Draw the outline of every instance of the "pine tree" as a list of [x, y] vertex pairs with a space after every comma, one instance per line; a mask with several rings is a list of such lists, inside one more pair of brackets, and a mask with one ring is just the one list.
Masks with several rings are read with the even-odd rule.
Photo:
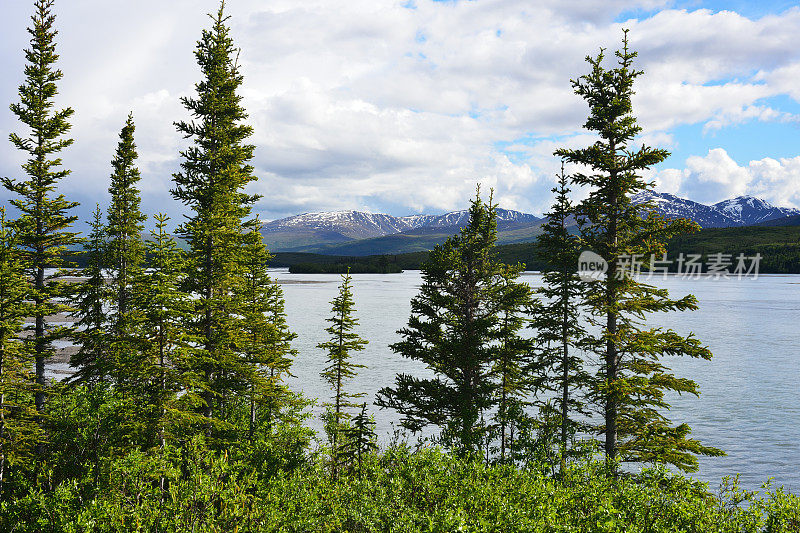
[[68, 230], [77, 217], [68, 214], [77, 204], [56, 193], [58, 182], [69, 174], [69, 170], [63, 169], [59, 153], [73, 143], [72, 139], [65, 137], [70, 128], [69, 120], [73, 113], [73, 109], [53, 110], [58, 81], [62, 78], [62, 72], [55, 67], [58, 57], [55, 50], [55, 17], [51, 12], [53, 0], [36, 0], [30, 29], [31, 45], [26, 51], [25, 82], [19, 88], [20, 102], [10, 106], [11, 110], [29, 130], [23, 134], [11, 133], [8, 138], [16, 148], [27, 153], [29, 157], [22, 167], [28, 178], [24, 180], [3, 179], [3, 185], [19, 197], [10, 201], [21, 213], [15, 224], [27, 274], [33, 281], [32, 293], [34, 326], [31, 342], [35, 361], [35, 379], [37, 386], [35, 401], [37, 411], [42, 413], [45, 403], [45, 362], [54, 352], [53, 341], [67, 334], [67, 328], [54, 326], [46, 318], [66, 310], [57, 300], [65, 295], [68, 287], [58, 279], [58, 274], [46, 275], [45, 268], [58, 268], [65, 265], [64, 255], [67, 248], [79, 242], [77, 234]]
[[146, 218], [140, 211], [140, 194], [137, 186], [140, 176], [136, 163], [137, 155], [134, 139], [135, 126], [130, 113], [120, 134], [120, 140], [112, 164], [113, 171], [109, 191], [111, 198], [107, 219], [108, 247], [111, 297], [110, 317], [113, 339], [110, 347], [116, 366], [117, 385], [132, 385], [131, 380], [135, 380], [139, 350], [133, 336], [137, 312], [130, 307], [134, 280], [140, 279], [138, 275], [144, 260], [144, 245], [141, 234], [144, 228], [143, 222]]
[[31, 310], [27, 300], [30, 287], [19, 258], [16, 237], [6, 222], [5, 209], [0, 207], [0, 499], [3, 499], [5, 481], [9, 470], [28, 461], [41, 437], [35, 418], [36, 413], [31, 392], [31, 359], [28, 347], [20, 338], [25, 318], [29, 316]]
[[187, 399], [193, 401], [204, 418], [204, 432], [211, 436], [215, 427], [227, 426], [222, 418], [226, 401], [233, 395], [249, 389], [254, 367], [238, 349], [242, 343], [236, 296], [242, 284], [242, 244], [248, 233], [248, 217], [256, 197], [245, 194], [244, 187], [255, 179], [250, 161], [255, 147], [244, 142], [252, 135], [252, 128], [242, 123], [247, 117], [237, 91], [243, 81], [237, 62], [237, 51], [230, 36], [223, 2], [213, 20], [212, 29], [204, 31], [194, 53], [204, 78], [196, 85], [197, 97], [182, 98], [183, 105], [193, 116], [193, 121], [176, 123], [178, 131], [191, 140], [192, 145], [182, 153], [181, 172], [174, 174], [173, 196], [193, 211], [178, 231], [188, 242], [185, 289], [195, 297], [196, 318], [188, 325], [199, 344], [188, 361], [193, 373], [194, 381]]
[[334, 392], [334, 402], [326, 404], [330, 409], [330, 417], [328, 424], [332, 448], [333, 474], [336, 477], [340, 460], [340, 435], [350, 416], [346, 410], [355, 406], [350, 400], [364, 396], [363, 393], [349, 393], [345, 387], [345, 382], [355, 377], [358, 368], [365, 368], [365, 365], [353, 363], [350, 359], [353, 352], [363, 350], [368, 342], [353, 331], [359, 322], [353, 315], [355, 310], [350, 276], [349, 272], [343, 276], [338, 295], [331, 302], [331, 317], [326, 320], [331, 324], [326, 330], [330, 337], [328, 341], [318, 344], [318, 348], [326, 350], [328, 354], [327, 365], [321, 375]]
[[140, 279], [133, 282], [139, 289], [133, 293], [132, 305], [143, 312], [136, 325], [136, 331], [143, 348], [143, 375], [149, 376], [148, 399], [150, 422], [150, 443], [156, 441], [163, 446], [166, 440], [167, 425], [180, 426], [195, 421], [190, 413], [184, 413], [176, 400], [176, 395], [182, 388], [181, 372], [183, 355], [192, 339], [183, 331], [191, 312], [191, 303], [187, 295], [181, 289], [184, 265], [181, 251], [174, 239], [167, 231], [168, 217], [164, 214], [155, 214], [156, 225], [150, 239], [145, 243], [149, 269], [139, 269], [136, 274]]
[[108, 236], [101, 209], [97, 204], [93, 217], [90, 233], [84, 248], [86, 265], [82, 272], [86, 279], [79, 285], [73, 296], [74, 308], [70, 315], [75, 319], [76, 331], [72, 334], [79, 346], [78, 350], [71, 358], [69, 365], [77, 369], [71, 377], [69, 381], [90, 384], [106, 382], [116, 370], [114, 363], [110, 355], [110, 345], [112, 338], [105, 308], [109, 301], [109, 293], [104, 273], [106, 268], [105, 260]]
[[568, 178], [562, 165], [557, 188], [552, 189], [556, 196], [552, 209], [546, 216], [547, 222], [542, 227], [543, 231], [537, 239], [538, 251], [547, 260], [548, 269], [543, 275], [543, 285], [536, 291], [540, 298], [535, 305], [531, 326], [536, 332], [536, 354], [531, 370], [536, 391], [540, 394], [554, 394], [556, 398], [554, 411], [549, 402], [540, 405], [544, 420], [556, 420], [560, 426], [559, 451], [561, 472], [565, 470], [571, 435], [586, 428], [583, 422], [589, 414], [585, 400], [591, 381], [590, 375], [584, 370], [582, 358], [575, 353], [586, 333], [581, 323], [581, 309], [584, 285], [575, 272], [578, 262], [581, 241], [567, 229], [569, 221], [574, 219], [574, 211], [569, 197]]
[[411, 301], [412, 313], [407, 327], [398, 332], [404, 339], [390, 347], [404, 357], [423, 362], [437, 377], [431, 379], [398, 374], [394, 388], [383, 388], [378, 392], [377, 405], [398, 410], [403, 416], [403, 426], [414, 433], [431, 424], [443, 428], [440, 440], [463, 455], [481, 452], [486, 442], [487, 429], [482, 422], [483, 415], [496, 405], [494, 374], [502, 285], [501, 280], [502, 264], [495, 258], [496, 224], [495, 208], [490, 201], [487, 206], [477, 196], [471, 205], [468, 225], [444, 243], [434, 248], [422, 269], [423, 282], [418, 295]]
[[528, 314], [533, 303], [530, 285], [517, 281], [525, 265], [516, 265], [502, 265], [498, 278], [499, 287], [498, 318], [498, 341], [494, 358], [493, 371], [497, 380], [497, 410], [495, 417], [500, 433], [500, 461], [504, 462], [513, 448], [512, 427], [527, 403], [526, 398], [530, 390], [530, 381], [525, 372], [530, 363], [531, 344], [530, 340], [522, 337], [521, 333], [529, 321]]
[[589, 190], [589, 197], [580, 203], [576, 211], [588, 221], [581, 234], [585, 245], [600, 255], [609, 264], [609, 275], [588, 284], [586, 300], [592, 321], [599, 331], [588, 339], [589, 348], [601, 358], [601, 366], [595, 392], [604, 414], [604, 424], [598, 429], [604, 436], [604, 450], [609, 461], [664, 462], [689, 471], [697, 469], [696, 455], [721, 455], [720, 450], [704, 446], [690, 437], [690, 427], [685, 424], [673, 426], [663, 413], [670, 407], [664, 396], [669, 392], [699, 394], [696, 383], [690, 379], [678, 378], [660, 361], [663, 356], [687, 356], [709, 360], [711, 352], [691, 335], [682, 336], [673, 331], [646, 327], [644, 319], [648, 313], [693, 310], [697, 308], [697, 300], [692, 294], [676, 300], [670, 299], [667, 291], [639, 281], [624, 272], [626, 258], [643, 257], [646, 263], [662, 256], [666, 243], [672, 236], [696, 229], [696, 224], [685, 220], [668, 221], [654, 213], [641, 217], [642, 206], [633, 206], [629, 196], [653, 187], [638, 174], [668, 157], [668, 151], [645, 146], [635, 149], [630, 145], [641, 130], [633, 114], [631, 102], [634, 81], [642, 72], [632, 68], [636, 53], [629, 50], [626, 30], [622, 50], [617, 52], [618, 65], [610, 69], [603, 67], [604, 53], [587, 58], [592, 71], [572, 82], [575, 92], [587, 101], [591, 110], [585, 126], [601, 138], [588, 148], [559, 150], [555, 153], [566, 161], [587, 167], [592, 173], [575, 173], [570, 181]]

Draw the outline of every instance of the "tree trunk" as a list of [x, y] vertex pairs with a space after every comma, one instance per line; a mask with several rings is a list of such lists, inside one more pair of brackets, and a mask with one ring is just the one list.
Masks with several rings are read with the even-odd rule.
[[[3, 442], [5, 435], [5, 377], [4, 373], [5, 369], [4, 365], [5, 359], [4, 349], [0, 348], [0, 386], [2, 386], [2, 391], [0, 391], [0, 442]], [[4, 476], [6, 459], [5, 452], [0, 455], [0, 501], [2, 501]]]
[[35, 405], [37, 413], [41, 413], [44, 409], [45, 397], [44, 387], [46, 383], [45, 380], [45, 322], [41, 312], [44, 302], [40, 295], [45, 286], [44, 279], [44, 267], [37, 267], [36, 282], [37, 295], [35, 299], [35, 311], [36, 315], [35, 320], [34, 342], [35, 360], [35, 379], [37, 387], [35, 394]]
[[566, 469], [566, 459], [568, 439], [568, 412], [569, 390], [569, 341], [568, 337], [569, 301], [569, 287], [571, 272], [565, 267], [563, 274], [563, 282], [562, 305], [563, 309], [562, 322], [562, 389], [561, 422], [561, 448], [560, 471], [563, 477]]
[[[609, 246], [614, 250], [609, 258], [609, 262], [606, 280], [606, 298], [607, 312], [606, 331], [607, 335], [605, 360], [606, 370], [606, 385], [612, 387], [611, 391], [606, 391], [605, 436], [605, 451], [608, 462], [613, 463], [617, 458], [617, 430], [618, 404], [615, 391], [618, 371], [618, 349], [614, 339], [617, 331], [617, 313], [611, 307], [615, 305], [617, 297], [616, 282], [617, 252], [616, 247], [618, 243], [617, 210], [619, 200], [616, 196], [610, 199], [612, 210], [607, 237]], [[615, 170], [610, 172], [609, 178], [613, 185], [617, 183], [617, 174]], [[612, 153], [616, 158], [616, 142], [612, 139], [610, 143]]]

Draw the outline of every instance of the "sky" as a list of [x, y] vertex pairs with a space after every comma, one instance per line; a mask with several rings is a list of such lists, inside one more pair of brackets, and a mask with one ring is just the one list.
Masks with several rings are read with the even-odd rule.
[[[661, 190], [708, 204], [748, 193], [780, 206], [800, 207], [800, 6], [787, 1], [609, 0], [228, 0], [226, 6], [244, 77], [241, 93], [254, 131], [256, 182], [250, 190], [264, 195], [254, 209], [264, 221], [305, 212], [352, 209], [393, 214], [438, 213], [465, 208], [477, 185], [492, 189], [501, 207], [539, 214], [548, 211], [559, 162], [552, 154], [556, 148], [586, 146], [594, 139], [583, 127], [589, 108], [573, 91], [569, 81], [587, 72], [586, 56], [607, 48], [609, 60], [620, 45], [623, 27], [630, 30], [631, 47], [639, 53], [635, 66], [645, 72], [635, 84], [634, 111], [644, 132], [636, 142], [664, 148], [673, 155], [645, 175]], [[70, 173], [58, 190], [81, 204], [79, 215], [85, 219], [96, 204], [107, 205], [111, 159], [128, 111], [134, 113], [144, 211], [179, 218], [185, 209], [168, 193], [186, 141], [176, 131], [173, 122], [190, 118], [179, 99], [192, 94], [200, 75], [192, 53], [217, 0], [55, 0], [59, 64], [63, 73], [57, 105], [75, 108], [71, 135], [76, 141], [62, 156]], [[22, 79], [32, 0], [3, 0], [0, 39], [0, 175], [21, 178], [22, 155], [7, 140], [10, 132], [25, 132], [9, 110]], [[7, 204], [8, 192], [0, 191], [0, 202]]]

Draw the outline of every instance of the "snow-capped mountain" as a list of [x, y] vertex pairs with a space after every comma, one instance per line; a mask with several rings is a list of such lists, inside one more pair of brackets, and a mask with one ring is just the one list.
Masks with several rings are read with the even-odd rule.
[[[467, 210], [462, 210], [439, 215], [413, 215], [401, 217], [356, 211], [306, 213], [264, 223], [262, 230], [265, 236], [271, 233], [300, 230], [335, 232], [349, 239], [363, 239], [383, 236], [420, 228], [435, 227], [459, 227], [467, 224], [469, 214]], [[516, 211], [497, 208], [497, 222], [537, 223], [542, 220], [536, 216]]]
[[694, 221], [704, 228], [747, 226], [800, 214], [800, 210], [773, 206], [763, 200], [749, 196], [741, 196], [720, 202], [710, 206], [679, 197], [668, 193], [660, 193], [652, 191], [646, 191], [634, 195], [631, 199], [634, 204], [650, 203], [658, 213], [670, 218], [686, 218]]
[[264, 223], [262, 233], [270, 233], [290, 229], [324, 230], [336, 232], [352, 239], [361, 239], [375, 237], [401, 232], [411, 227], [401, 218], [383, 214], [378, 214], [355, 211], [341, 211], [337, 212], [328, 212], [306, 213]]
[[796, 209], [788, 208], [775, 207], [761, 199], [750, 196], [740, 196], [735, 198], [723, 201], [713, 205], [714, 208], [740, 221], [742, 225], [753, 225], [763, 222], [783, 218], [800, 214], [800, 210]]
[[[264, 223], [262, 229], [264, 241], [271, 251], [318, 252], [326, 253], [325, 250], [365, 250], [371, 253], [385, 253], [386, 249], [403, 249], [398, 243], [417, 241], [456, 232], [467, 223], [469, 215], [468, 209], [439, 215], [424, 214], [396, 217], [391, 215], [352, 211], [306, 213]], [[767, 223], [779, 224], [781, 220], [800, 215], [800, 210], [773, 206], [762, 200], [748, 196], [737, 197], [710, 206], [670, 194], [646, 191], [632, 197], [633, 204], [649, 203], [659, 213], [670, 218], [688, 218], [707, 228], [733, 227]], [[519, 239], [533, 240], [544, 219], [514, 210], [497, 209], [498, 229], [512, 234], [506, 242], [528, 242]], [[384, 246], [376, 242], [382, 239], [392, 241], [394, 248]], [[364, 241], [354, 248], [355, 241]]]
[[[469, 210], [461, 210], [439, 215], [414, 215], [403, 217], [399, 219], [409, 225], [409, 229], [414, 229], [422, 227], [462, 227], [466, 225], [469, 219]], [[512, 210], [497, 208], [496, 213], [498, 222], [530, 224], [534, 224], [543, 220], [540, 217]]]
[[704, 228], [727, 227], [742, 225], [736, 217], [710, 206], [679, 197], [668, 193], [659, 193], [652, 191], [645, 191], [636, 194], [631, 199], [635, 205], [649, 202], [659, 214], [669, 218], [686, 218], [694, 221]]

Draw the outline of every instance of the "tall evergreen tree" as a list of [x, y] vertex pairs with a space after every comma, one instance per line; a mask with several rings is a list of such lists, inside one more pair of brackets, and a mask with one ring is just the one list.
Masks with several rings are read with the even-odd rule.
[[[191, 303], [187, 294], [181, 290], [183, 275], [183, 259], [181, 250], [167, 230], [168, 217], [163, 214], [155, 214], [156, 225], [149, 240], [145, 243], [149, 269], [140, 269], [136, 274], [140, 279], [133, 282], [139, 289], [134, 292], [132, 304], [134, 308], [142, 310], [142, 315], [136, 324], [136, 332], [143, 349], [143, 375], [148, 376], [149, 436], [150, 443], [164, 445], [168, 427], [185, 425], [187, 416], [176, 401], [176, 394], [181, 390], [183, 382], [181, 375], [184, 354], [192, 339], [183, 331], [191, 313]], [[189, 424], [194, 418], [189, 414]]]
[[291, 376], [291, 368], [294, 358], [297, 354], [297, 350], [292, 347], [292, 342], [298, 335], [290, 330], [287, 320], [283, 291], [277, 281], [273, 280], [267, 292], [267, 314], [270, 327], [268, 343], [268, 360], [267, 367], [269, 374], [269, 392], [267, 396], [267, 426], [271, 427], [281, 407], [285, 405], [290, 394], [285, 383], [286, 377]]
[[513, 448], [512, 428], [527, 403], [526, 398], [530, 390], [530, 380], [525, 369], [530, 365], [531, 341], [521, 336], [522, 331], [529, 321], [528, 314], [533, 303], [530, 285], [517, 281], [525, 265], [516, 265], [503, 265], [499, 272], [498, 280], [499, 286], [497, 346], [493, 366], [497, 384], [497, 411], [495, 417], [500, 434], [500, 461], [504, 462]]
[[135, 126], [131, 112], [120, 134], [120, 140], [112, 164], [113, 171], [109, 190], [111, 201], [107, 216], [108, 247], [111, 293], [110, 321], [114, 336], [111, 345], [112, 355], [119, 370], [118, 386], [134, 377], [126, 369], [137, 366], [139, 349], [135, 345], [133, 333], [136, 314], [130, 305], [134, 281], [140, 278], [138, 274], [144, 259], [144, 244], [142, 239], [143, 223], [146, 218], [140, 211], [140, 195], [137, 185], [140, 179], [139, 171], [136, 165], [137, 154], [134, 139]]
[[392, 345], [391, 349], [405, 357], [423, 362], [437, 377], [431, 379], [402, 374], [397, 375], [394, 388], [385, 387], [378, 392], [377, 405], [397, 409], [403, 416], [403, 426], [415, 432], [431, 424], [444, 428], [440, 440], [464, 455], [481, 451], [486, 441], [487, 429], [483, 422], [483, 415], [496, 405], [496, 387], [493, 370], [496, 360], [496, 345], [499, 340], [498, 324], [503, 292], [501, 277], [503, 266], [496, 258], [494, 248], [497, 230], [495, 207], [490, 201], [487, 206], [476, 196], [469, 210], [469, 224], [456, 235], [434, 249], [422, 269], [423, 283], [418, 294], [411, 302], [412, 312], [407, 327], [399, 331], [404, 340]]
[[250, 411], [248, 432], [250, 440], [254, 437], [257, 421], [257, 410], [266, 410], [266, 424], [271, 424], [273, 415], [287, 399], [289, 391], [283, 380], [284, 375], [289, 371], [294, 353], [290, 343], [297, 336], [290, 332], [286, 323], [282, 293], [279, 286], [270, 279], [268, 267], [271, 256], [264, 245], [261, 233], [254, 228], [243, 251], [243, 265], [244, 285], [239, 294], [241, 300], [243, 341], [243, 351], [247, 359], [253, 366], [254, 375], [250, 379], [249, 401]]
[[603, 66], [604, 52], [587, 59], [592, 71], [572, 82], [575, 92], [587, 101], [591, 110], [585, 126], [601, 138], [589, 147], [555, 151], [565, 161], [587, 167], [591, 172], [572, 174], [571, 182], [588, 189], [590, 195], [578, 205], [577, 213], [588, 221], [582, 231], [583, 242], [608, 262], [609, 275], [588, 284], [586, 300], [592, 321], [599, 331], [588, 339], [590, 348], [602, 361], [595, 393], [604, 413], [604, 424], [598, 429], [604, 436], [605, 453], [609, 460], [670, 463], [683, 470], [696, 470], [696, 454], [719, 455], [722, 451], [702, 445], [689, 437], [690, 429], [686, 424], [673, 426], [663, 413], [670, 407], [664, 395], [669, 392], [699, 394], [696, 383], [690, 379], [678, 378], [661, 361], [662, 356], [672, 355], [711, 359], [711, 352], [691, 335], [682, 336], [673, 331], [646, 327], [644, 319], [648, 313], [693, 310], [697, 308], [697, 300], [692, 294], [679, 299], [670, 299], [667, 291], [639, 281], [625, 272], [626, 259], [661, 257], [669, 237], [695, 229], [697, 224], [684, 220], [668, 221], [654, 213], [641, 217], [642, 207], [631, 204], [630, 195], [654, 187], [639, 174], [669, 156], [667, 151], [646, 146], [636, 149], [631, 145], [641, 130], [633, 114], [631, 101], [634, 81], [642, 72], [632, 67], [636, 53], [629, 50], [626, 30], [622, 50], [616, 52], [617, 66], [608, 69]]
[[30, 314], [30, 306], [27, 300], [30, 286], [19, 258], [16, 237], [6, 221], [4, 208], [0, 208], [0, 500], [4, 499], [4, 484], [10, 469], [27, 461], [41, 438], [39, 428], [35, 421], [35, 412], [31, 387], [31, 359], [28, 347], [20, 338], [24, 321]]
[[[565, 470], [571, 435], [584, 428], [583, 420], [590, 415], [586, 405], [586, 399], [591, 383], [591, 376], [583, 369], [583, 360], [576, 352], [586, 333], [581, 323], [581, 310], [584, 285], [576, 273], [580, 248], [579, 236], [570, 233], [568, 225], [571, 220], [575, 220], [573, 207], [569, 197], [568, 178], [562, 165], [557, 188], [551, 189], [556, 196], [551, 210], [546, 216], [547, 222], [537, 240], [539, 254], [547, 260], [548, 268], [543, 275], [543, 285], [536, 291], [540, 298], [535, 305], [531, 326], [536, 332], [536, 353], [531, 370], [535, 388], [538, 394], [555, 395], [555, 412], [544, 413], [543, 420], [555, 420], [560, 424], [559, 449], [561, 472]], [[552, 403], [539, 404], [544, 411], [550, 410]]]
[[191, 209], [191, 214], [179, 230], [188, 242], [185, 288], [195, 297], [196, 318], [188, 324], [199, 343], [190, 363], [194, 373], [194, 384], [189, 392], [205, 422], [205, 432], [210, 435], [214, 426], [224, 425], [221, 414], [228, 397], [249, 389], [254, 367], [238, 349], [242, 343], [236, 293], [242, 286], [242, 244], [248, 233], [248, 220], [255, 197], [244, 193], [245, 186], [255, 179], [250, 161], [255, 147], [245, 142], [252, 134], [252, 128], [242, 122], [248, 117], [237, 92], [243, 81], [236, 59], [237, 51], [231, 38], [222, 2], [210, 30], [204, 30], [194, 53], [204, 78], [196, 86], [197, 97], [184, 97], [181, 102], [193, 116], [193, 121], [176, 123], [178, 130], [193, 143], [182, 153], [181, 172], [174, 174], [173, 196]]
[[78, 351], [71, 357], [70, 364], [77, 371], [71, 376], [70, 381], [91, 384], [107, 381], [117, 369], [110, 355], [110, 345], [112, 338], [106, 310], [110, 297], [105, 277], [106, 262], [107, 229], [103, 222], [103, 214], [98, 204], [93, 216], [90, 233], [84, 248], [86, 265], [82, 272], [86, 279], [79, 285], [73, 296], [74, 308], [71, 313], [77, 327], [72, 336], [78, 342]]
[[69, 170], [63, 168], [59, 153], [74, 142], [67, 135], [70, 128], [69, 120], [73, 113], [73, 109], [53, 110], [54, 100], [57, 93], [57, 83], [62, 77], [62, 72], [55, 67], [57, 59], [55, 40], [57, 32], [54, 28], [55, 17], [51, 12], [54, 0], [35, 0], [32, 20], [30, 48], [26, 50], [25, 82], [19, 87], [20, 102], [10, 105], [11, 112], [28, 128], [24, 134], [11, 133], [8, 138], [16, 148], [29, 155], [22, 167], [28, 178], [21, 180], [3, 178], [3, 185], [18, 196], [10, 203], [20, 211], [20, 217], [15, 223], [18, 233], [18, 244], [23, 254], [27, 275], [34, 281], [31, 296], [34, 322], [31, 342], [35, 363], [35, 379], [37, 387], [35, 402], [37, 411], [42, 412], [45, 404], [45, 362], [54, 352], [53, 341], [67, 333], [67, 328], [55, 326], [46, 319], [64, 310], [58, 299], [64, 296], [68, 286], [58, 280], [58, 274], [47, 275], [45, 269], [63, 267], [66, 248], [79, 242], [77, 234], [68, 230], [77, 218], [69, 213], [77, 205], [56, 192], [58, 182], [69, 174]]
[[355, 310], [350, 276], [349, 272], [343, 275], [338, 295], [332, 300], [331, 317], [326, 320], [331, 324], [326, 330], [329, 335], [329, 341], [318, 344], [318, 348], [326, 350], [328, 354], [327, 365], [321, 375], [330, 386], [334, 394], [333, 404], [326, 404], [330, 409], [329, 431], [332, 447], [333, 475], [337, 475], [340, 458], [341, 434], [350, 416], [346, 410], [356, 405], [350, 400], [364, 396], [363, 393], [351, 393], [346, 390], [345, 383], [357, 375], [357, 369], [366, 367], [351, 361], [352, 352], [363, 350], [368, 342], [353, 331], [358, 324], [358, 319], [353, 316]]

